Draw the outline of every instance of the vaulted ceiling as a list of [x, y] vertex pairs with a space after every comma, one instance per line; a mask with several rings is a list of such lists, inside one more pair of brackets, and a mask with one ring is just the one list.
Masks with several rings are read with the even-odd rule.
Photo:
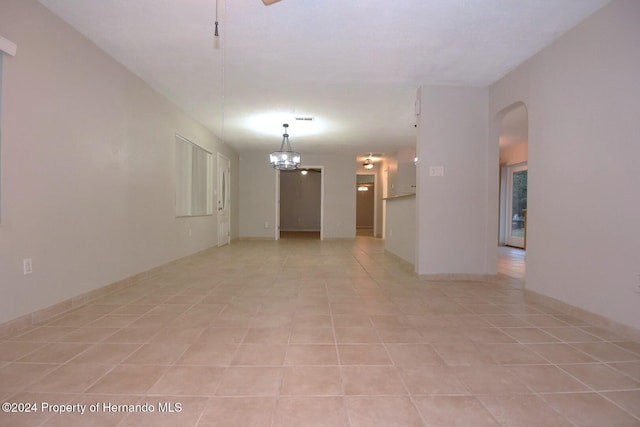
[[[597, 0], [284, 0], [267, 7], [259, 0], [39, 0], [43, 4], [240, 152], [252, 150], [270, 151], [280, 144], [283, 122], [290, 123], [291, 144], [301, 153], [392, 153], [400, 147], [415, 146], [414, 101], [417, 87], [424, 84], [487, 86], [503, 76], [609, 1]], [[217, 15], [219, 37], [213, 34]]]

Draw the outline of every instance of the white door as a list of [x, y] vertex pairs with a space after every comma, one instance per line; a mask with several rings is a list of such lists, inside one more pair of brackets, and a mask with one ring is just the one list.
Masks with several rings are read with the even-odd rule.
[[218, 153], [217, 160], [217, 169], [218, 173], [217, 180], [218, 185], [217, 190], [218, 227], [218, 246], [222, 246], [230, 243], [230, 160], [226, 157]]
[[383, 170], [382, 183], [382, 196], [383, 200], [382, 215], [382, 240], [386, 239], [386, 200], [385, 200], [388, 196], [388, 175], [389, 169]]
[[276, 177], [275, 186], [276, 184], [275, 198], [276, 196], [275, 204], [276, 208], [275, 217], [274, 229], [275, 235], [275, 240], [280, 240], [280, 170], [276, 170], [275, 177]]
[[507, 178], [506, 209], [507, 215], [505, 222], [505, 243], [510, 246], [521, 248], [525, 248], [526, 224], [527, 198], [527, 183], [528, 173], [527, 164], [522, 164], [507, 168]]

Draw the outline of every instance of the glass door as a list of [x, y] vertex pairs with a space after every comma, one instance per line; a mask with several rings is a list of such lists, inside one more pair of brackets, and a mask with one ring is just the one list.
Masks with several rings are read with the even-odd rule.
[[526, 242], [526, 224], [527, 202], [527, 179], [528, 171], [527, 164], [521, 164], [507, 168], [507, 219], [505, 222], [506, 230], [505, 237], [506, 235], [505, 243], [510, 246], [521, 248], [525, 248]]

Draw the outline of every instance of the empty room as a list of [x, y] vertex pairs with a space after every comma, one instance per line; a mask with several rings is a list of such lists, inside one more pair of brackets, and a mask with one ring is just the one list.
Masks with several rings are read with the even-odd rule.
[[0, 426], [279, 426], [640, 426], [640, 98], [640, 2], [633, 0], [417, 0], [381, 1], [222, 0], [162, 1], [0, 0]]

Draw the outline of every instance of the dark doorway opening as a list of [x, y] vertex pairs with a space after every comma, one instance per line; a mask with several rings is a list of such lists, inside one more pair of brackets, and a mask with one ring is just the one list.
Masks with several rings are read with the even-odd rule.
[[321, 228], [322, 170], [318, 168], [303, 168], [295, 171], [280, 171], [280, 221], [279, 226], [281, 239], [308, 239], [321, 240]]
[[369, 174], [358, 174], [356, 184], [356, 234], [359, 236], [374, 236], [375, 214], [375, 175]]

